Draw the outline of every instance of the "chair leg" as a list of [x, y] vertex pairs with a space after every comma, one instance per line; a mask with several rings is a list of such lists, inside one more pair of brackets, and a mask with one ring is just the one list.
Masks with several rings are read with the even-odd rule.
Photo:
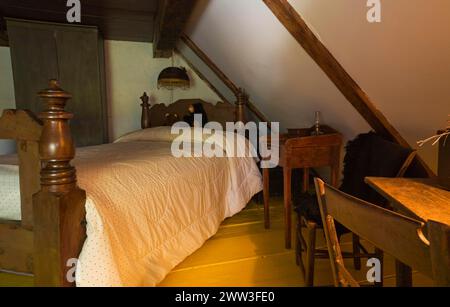
[[296, 263], [298, 267], [300, 265], [300, 261], [302, 250], [300, 238], [301, 234], [301, 227], [300, 222], [297, 222], [296, 229], [296, 241], [295, 239], [296, 244], [295, 248], [296, 252]]
[[307, 225], [308, 238], [306, 254], [307, 254], [306, 272], [305, 281], [305, 285], [308, 287], [313, 287], [314, 283], [314, 274], [315, 258], [316, 236], [317, 225], [316, 224], [312, 222], [308, 222]]
[[356, 234], [352, 234], [352, 244], [354, 257], [353, 261], [355, 270], [361, 270], [361, 259], [359, 255], [360, 255], [360, 239]]
[[413, 283], [412, 282], [412, 269], [408, 266], [404, 264], [397, 260], [395, 260], [396, 270], [396, 287], [412, 287]]
[[377, 248], [375, 248], [375, 253], [376, 257], [380, 260], [381, 268], [381, 280], [379, 283], [375, 283], [375, 286], [378, 287], [383, 287], [384, 285], [384, 255], [383, 251]]
[[303, 228], [301, 224], [298, 224], [297, 238], [296, 243], [297, 241], [296, 252], [296, 261], [298, 266], [299, 266], [302, 277], [305, 281], [306, 275], [306, 270], [304, 262], [302, 257], [303, 253], [306, 249], [304, 239], [301, 232]]

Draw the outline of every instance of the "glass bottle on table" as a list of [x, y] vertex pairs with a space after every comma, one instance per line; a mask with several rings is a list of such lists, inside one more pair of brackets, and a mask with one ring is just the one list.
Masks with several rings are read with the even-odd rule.
[[324, 133], [320, 128], [320, 111], [316, 111], [315, 114], [315, 124], [312, 132], [311, 133], [312, 136], [316, 136], [323, 135]]

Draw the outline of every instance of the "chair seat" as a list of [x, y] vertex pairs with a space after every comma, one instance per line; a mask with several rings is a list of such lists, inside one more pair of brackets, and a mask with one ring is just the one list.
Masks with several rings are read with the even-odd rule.
[[[323, 225], [319, 206], [318, 201], [316, 195], [308, 192], [304, 193], [301, 193], [295, 196], [293, 200], [294, 210], [298, 216], [298, 220], [301, 221], [302, 217], [308, 221], [312, 221], [312, 222], [316, 223], [318, 228], [323, 228]], [[337, 223], [336, 229], [338, 236], [351, 232], [341, 225]]]
[[320, 210], [316, 196], [309, 193], [301, 193], [293, 199], [294, 210], [299, 217], [303, 217], [308, 220], [315, 222], [318, 226], [322, 227], [322, 223]]

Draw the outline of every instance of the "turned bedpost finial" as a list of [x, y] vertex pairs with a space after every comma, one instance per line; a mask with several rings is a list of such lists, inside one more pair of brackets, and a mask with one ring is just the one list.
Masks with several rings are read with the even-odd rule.
[[75, 157], [75, 147], [70, 133], [69, 120], [74, 116], [65, 110], [66, 103], [72, 96], [62, 89], [57, 80], [50, 80], [48, 88], [38, 93], [44, 104], [44, 111], [38, 114], [43, 123], [43, 127], [39, 144], [39, 153], [42, 167], [40, 175], [41, 190], [33, 196], [33, 230], [34, 244], [33, 260], [34, 282], [36, 286], [74, 286], [74, 282], [68, 261], [79, 257], [86, 236], [85, 221], [85, 207], [86, 193], [76, 186], [76, 169], [69, 163]]
[[48, 88], [38, 93], [44, 104], [44, 111], [39, 114], [39, 118], [43, 121], [43, 129], [39, 146], [39, 153], [43, 167], [41, 171], [41, 189], [53, 192], [67, 192], [74, 188], [76, 184], [76, 172], [74, 167], [70, 165], [70, 161], [75, 157], [75, 149], [70, 130], [69, 121], [74, 115], [64, 110], [67, 102], [72, 96], [61, 88], [57, 80], [50, 80]]
[[150, 108], [151, 106], [149, 102], [150, 99], [146, 92], [145, 91], [142, 97], [140, 97], [140, 98], [142, 102], [141, 107], [142, 107], [141, 126], [142, 129], [146, 129], [151, 127], [150, 116]]
[[237, 97], [236, 106], [236, 121], [246, 123], [245, 108], [248, 103], [249, 99], [249, 97], [245, 90], [241, 88], [239, 88], [239, 90], [236, 96]]

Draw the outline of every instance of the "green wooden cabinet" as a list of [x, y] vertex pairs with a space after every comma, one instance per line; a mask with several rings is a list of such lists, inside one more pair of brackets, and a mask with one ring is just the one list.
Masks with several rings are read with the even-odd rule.
[[28, 109], [36, 113], [42, 112], [43, 106], [37, 97], [37, 92], [47, 87], [49, 79], [55, 78], [59, 80], [63, 89], [72, 94], [73, 98], [69, 101], [67, 109], [75, 114], [71, 124], [71, 129], [77, 146], [86, 146], [102, 144], [108, 141], [107, 109], [105, 95], [104, 61], [103, 40], [96, 27], [80, 26], [30, 21], [14, 19], [7, 19], [7, 28], [11, 53], [14, 81], [16, 104], [17, 109]]

